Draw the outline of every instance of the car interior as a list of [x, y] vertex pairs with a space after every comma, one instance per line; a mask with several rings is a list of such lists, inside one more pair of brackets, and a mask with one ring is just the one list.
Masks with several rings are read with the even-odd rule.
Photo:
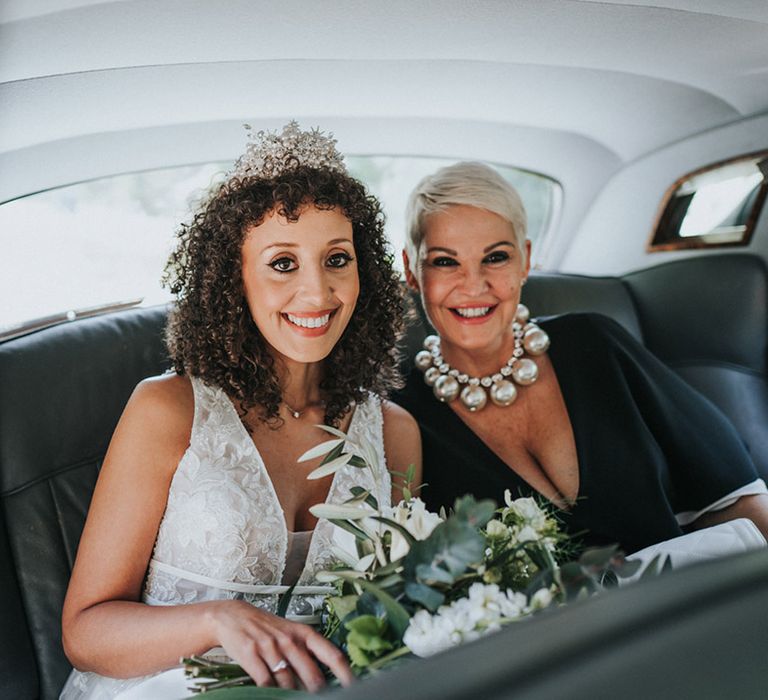
[[[274, 130], [291, 118], [334, 132], [344, 153], [361, 158], [412, 156], [431, 159], [477, 160], [535, 175], [553, 184], [534, 242], [532, 272], [522, 298], [535, 317], [588, 311], [612, 317], [727, 416], [738, 430], [761, 476], [768, 481], [768, 213], [768, 4], [685, 0], [588, 2], [583, 0], [351, 3], [142, 0], [11, 0], [0, 8], [0, 265], [0, 293], [8, 310], [0, 326], [0, 698], [56, 698], [71, 668], [61, 646], [60, 612], [96, 479], [115, 425], [136, 383], [169, 370], [163, 331], [169, 302], [142, 290], [123, 292], [81, 304], [67, 300], [66, 285], [88, 279], [87, 262], [42, 269], [39, 260], [66, 261], [68, 240], [52, 245], [50, 222], [25, 207], [38, 194], [134, 173], [233, 161], [243, 146], [242, 122]], [[583, 698], [618, 692], [630, 698], [763, 698], [767, 684], [768, 553], [763, 551], [675, 572], [575, 605], [434, 658], [329, 697], [508, 698]], [[400, 346], [404, 372], [431, 327], [415, 298], [411, 318]], [[49, 285], [51, 301], [39, 311], [24, 311], [27, 298]], [[725, 204], [707, 202], [722, 182], [730, 183]], [[94, 269], [104, 266], [99, 240], [90, 239]], [[115, 236], [107, 219], [98, 222], [100, 236]], [[392, 225], [403, 212], [386, 212]]]

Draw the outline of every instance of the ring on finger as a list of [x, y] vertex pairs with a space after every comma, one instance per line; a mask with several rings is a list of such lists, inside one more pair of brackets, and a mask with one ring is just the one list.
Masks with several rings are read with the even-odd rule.
[[279, 660], [274, 666], [270, 667], [270, 672], [274, 673], [285, 670], [289, 668], [289, 663], [284, 659]]

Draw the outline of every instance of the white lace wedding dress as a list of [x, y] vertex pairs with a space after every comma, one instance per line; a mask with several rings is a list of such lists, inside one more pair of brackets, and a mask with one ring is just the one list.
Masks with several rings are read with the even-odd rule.
[[[311, 534], [288, 533], [284, 515], [263, 460], [225, 392], [192, 377], [195, 406], [190, 445], [179, 464], [170, 486], [166, 510], [160, 525], [141, 600], [150, 605], [173, 605], [225, 599], [242, 599], [274, 613], [279, 595], [289, 588], [283, 574], [289, 561], [296, 573], [301, 572], [288, 609], [287, 618], [310, 623], [317, 622], [320, 604], [329, 587], [314, 585], [316, 573], [334, 564], [331, 546], [336, 527], [322, 519]], [[371, 490], [382, 506], [390, 504], [391, 484], [384, 457], [381, 402], [375, 396], [356, 406], [348, 431], [351, 440], [366, 438], [375, 449], [379, 462], [375, 477], [371, 470], [346, 466], [335, 474], [326, 502], [341, 502], [350, 496], [350, 487], [358, 485]], [[62, 700], [107, 699], [145, 682], [150, 677], [115, 679], [73, 670], [61, 694]], [[296, 558], [302, 556], [301, 539], [309, 543], [303, 568]], [[297, 544], [290, 558], [288, 549], [291, 539]]]

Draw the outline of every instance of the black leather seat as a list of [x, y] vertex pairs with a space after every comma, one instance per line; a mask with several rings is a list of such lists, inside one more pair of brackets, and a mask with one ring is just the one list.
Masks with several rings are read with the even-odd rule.
[[133, 387], [144, 377], [163, 372], [168, 366], [162, 338], [166, 312], [165, 307], [127, 311], [58, 326], [0, 345], [0, 551], [0, 698], [56, 698], [70, 670], [61, 646], [60, 623], [62, 603], [97, 474], [114, 428]]
[[[162, 337], [166, 308], [147, 308], [121, 312], [53, 327], [0, 345], [0, 629], [0, 698], [56, 698], [70, 668], [59, 642], [61, 606], [96, 477], [114, 426], [134, 385], [144, 377], [160, 373], [168, 367]], [[536, 316], [585, 310], [611, 315], [684, 377], [721, 407], [742, 433], [762, 474], [768, 477], [768, 389], [766, 367], [768, 340], [768, 275], [762, 260], [748, 255], [716, 255], [685, 260], [615, 278], [594, 278], [569, 275], [533, 274], [525, 288], [524, 299]], [[423, 320], [412, 325], [403, 344], [406, 365], [426, 333]]]

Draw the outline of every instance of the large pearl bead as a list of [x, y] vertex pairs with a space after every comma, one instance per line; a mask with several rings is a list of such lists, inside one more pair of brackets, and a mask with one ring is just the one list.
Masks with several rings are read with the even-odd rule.
[[525, 386], [533, 384], [538, 377], [538, 367], [533, 361], [527, 358], [522, 358], [516, 362], [512, 368], [512, 375], [515, 381], [519, 384]]
[[432, 386], [441, 375], [439, 369], [435, 367], [431, 367], [425, 371], [424, 376], [424, 380], [427, 385]]
[[423, 340], [423, 345], [426, 350], [431, 350], [439, 344], [440, 340], [439, 336], [435, 335], [429, 335]]
[[449, 402], [453, 400], [458, 396], [460, 387], [459, 383], [453, 376], [447, 375], [441, 375], [435, 382], [433, 386], [433, 391], [436, 398], [442, 402]]
[[487, 402], [487, 396], [485, 391], [481, 386], [475, 385], [469, 385], [462, 390], [460, 397], [463, 404], [472, 412], [483, 409]]
[[520, 303], [517, 307], [515, 318], [522, 326], [528, 321], [530, 317], [530, 313], [528, 308], [524, 304]]
[[511, 405], [517, 397], [518, 392], [514, 384], [507, 380], [502, 380], [493, 384], [490, 390], [491, 401], [495, 404], [504, 407]]
[[432, 354], [427, 350], [422, 350], [417, 353], [415, 357], [415, 363], [416, 367], [422, 371], [424, 371], [429, 368], [432, 364]]
[[523, 340], [523, 345], [527, 353], [531, 355], [541, 355], [548, 349], [550, 342], [547, 333], [538, 327], [531, 327], [525, 334]]

